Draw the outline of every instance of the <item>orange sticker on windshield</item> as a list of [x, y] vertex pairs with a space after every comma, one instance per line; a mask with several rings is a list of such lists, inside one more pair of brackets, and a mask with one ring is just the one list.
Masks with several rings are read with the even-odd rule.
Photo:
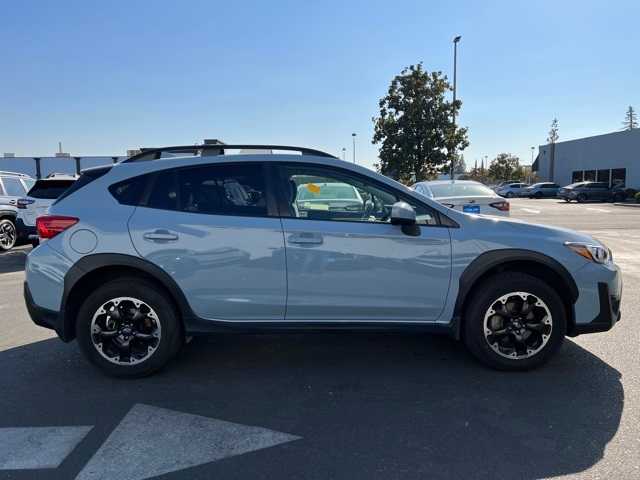
[[311, 192], [315, 194], [321, 193], [320, 192], [320, 186], [319, 186], [312, 183], [308, 183], [310, 184], [307, 184], [307, 189]]

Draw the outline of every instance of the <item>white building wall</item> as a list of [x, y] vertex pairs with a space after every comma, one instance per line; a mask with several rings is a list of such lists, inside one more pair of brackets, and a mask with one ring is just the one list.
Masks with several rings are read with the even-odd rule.
[[538, 174], [542, 179], [556, 182], [561, 185], [566, 185], [572, 183], [572, 172], [578, 171], [626, 168], [626, 187], [640, 188], [640, 128], [628, 131], [615, 132], [608, 134], [557, 143], [555, 147], [555, 160], [553, 179], [550, 174], [550, 145], [543, 145], [539, 147]]

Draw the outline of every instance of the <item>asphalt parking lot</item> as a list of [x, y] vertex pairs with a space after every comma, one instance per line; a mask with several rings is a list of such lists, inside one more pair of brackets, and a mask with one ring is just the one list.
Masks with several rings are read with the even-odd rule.
[[640, 209], [606, 204], [565, 204], [553, 199], [512, 201], [512, 217], [576, 229], [593, 235], [612, 248], [615, 260], [623, 269], [622, 321], [611, 332], [568, 339], [560, 352], [546, 367], [529, 373], [505, 373], [488, 370], [471, 359], [462, 346], [447, 338], [425, 335], [344, 334], [228, 335], [195, 339], [166, 370], [150, 378], [124, 381], [104, 377], [85, 362], [74, 343], [64, 344], [29, 321], [22, 299], [23, 264], [28, 248], [20, 248], [0, 256], [0, 478], [125, 479], [157, 477], [165, 479], [284, 478], [487, 478], [531, 479], [552, 477], [636, 479], [640, 477], [640, 332], [637, 313], [640, 307]]

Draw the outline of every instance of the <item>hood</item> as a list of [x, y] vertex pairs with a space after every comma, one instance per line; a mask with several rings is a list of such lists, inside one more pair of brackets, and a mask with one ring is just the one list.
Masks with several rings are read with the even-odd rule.
[[485, 215], [477, 215], [473, 216], [469, 215], [467, 221], [474, 222], [474, 218], [477, 226], [481, 228], [488, 228], [495, 227], [497, 222], [503, 228], [507, 228], [515, 235], [525, 235], [534, 238], [557, 239], [561, 241], [584, 242], [596, 244], [602, 244], [591, 236], [577, 231], [561, 227], [532, 223], [522, 220], [503, 217], [496, 217]]

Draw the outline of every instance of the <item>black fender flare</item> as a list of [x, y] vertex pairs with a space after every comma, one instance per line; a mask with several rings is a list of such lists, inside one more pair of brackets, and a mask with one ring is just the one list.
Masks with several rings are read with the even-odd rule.
[[145, 259], [131, 255], [111, 253], [99, 253], [85, 256], [76, 262], [65, 275], [63, 294], [60, 313], [65, 319], [61, 323], [61, 338], [67, 342], [74, 338], [75, 318], [67, 314], [68, 299], [72, 291], [84, 277], [101, 268], [112, 268], [117, 267], [140, 271], [152, 278], [164, 287], [174, 300], [184, 323], [192, 322], [197, 319], [180, 288], [172, 277], [163, 269]]
[[[537, 263], [554, 271], [568, 287], [571, 303], [575, 304], [579, 294], [575, 281], [566, 268], [556, 260], [542, 253], [524, 249], [500, 249], [486, 252], [479, 255], [466, 267], [459, 279], [459, 287], [453, 315], [453, 330], [455, 337], [459, 338], [464, 305], [472, 290], [474, 283], [485, 274], [495, 268], [513, 262], [524, 261]], [[574, 314], [569, 311], [570, 317]]]

